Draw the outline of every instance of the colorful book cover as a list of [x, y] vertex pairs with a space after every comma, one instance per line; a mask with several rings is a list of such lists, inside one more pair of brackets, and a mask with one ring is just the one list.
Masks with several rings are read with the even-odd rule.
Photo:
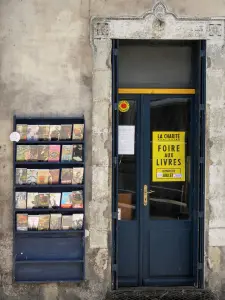
[[82, 230], [83, 228], [83, 216], [84, 218], [83, 214], [73, 214], [72, 217], [72, 228], [75, 230]]
[[77, 145], [73, 145], [73, 150], [72, 159], [73, 161], [82, 162], [83, 160], [83, 146], [79, 144]]
[[61, 207], [64, 208], [71, 208], [72, 206], [72, 199], [73, 195], [72, 192], [63, 192], [62, 194], [61, 203]]
[[65, 230], [71, 230], [72, 228], [72, 215], [63, 215], [62, 218], [62, 229]]
[[51, 214], [50, 217], [50, 230], [61, 230], [62, 216], [62, 214]]
[[27, 146], [25, 145], [17, 145], [16, 150], [16, 161], [24, 161], [26, 160], [25, 157], [26, 150]]
[[17, 214], [16, 217], [17, 221], [16, 223], [17, 227], [17, 231], [27, 231], [28, 229], [28, 215], [26, 214]]
[[84, 134], [84, 124], [73, 124], [73, 135], [72, 139], [75, 140], [83, 140]]
[[39, 215], [38, 230], [49, 230], [50, 220], [50, 215], [48, 214], [42, 214], [44, 215]]
[[35, 185], [37, 184], [38, 170], [39, 169], [27, 169], [27, 184], [31, 184]]
[[28, 160], [33, 161], [38, 161], [38, 147], [40, 146], [36, 145], [30, 145], [30, 159]]
[[61, 146], [59, 145], [50, 145], [49, 148], [49, 154], [48, 161], [53, 162], [59, 162], [60, 158], [60, 154]]
[[16, 133], [17, 131], [20, 135], [20, 139], [21, 141], [26, 140], [27, 140], [27, 126], [28, 128], [27, 124], [17, 124], [16, 129]]
[[72, 207], [75, 208], [81, 208], [82, 210], [83, 206], [83, 191], [81, 190], [77, 190], [79, 191], [73, 191], [72, 194]]
[[33, 146], [29, 145], [25, 145], [25, 161], [30, 161], [31, 155], [31, 147]]
[[61, 125], [50, 125], [50, 135], [49, 133], [50, 140], [58, 140], [60, 139]]
[[48, 185], [49, 179], [49, 169], [39, 169], [38, 172], [37, 184], [40, 185]]
[[64, 184], [72, 184], [73, 173], [73, 169], [71, 168], [63, 168], [61, 171], [61, 183]]
[[26, 207], [27, 193], [25, 192], [16, 192], [15, 195], [15, 207], [18, 209], [26, 209]]
[[82, 184], [83, 182], [83, 180], [84, 168], [73, 168], [73, 173], [72, 184]]
[[47, 145], [38, 145], [38, 161], [48, 161], [49, 153], [49, 146]]
[[27, 140], [31, 140], [36, 141], [38, 140], [38, 136], [39, 126], [37, 125], [28, 125], [27, 130]]
[[71, 140], [72, 132], [72, 124], [68, 124], [64, 125], [65, 124], [61, 125], [60, 138], [60, 140]]
[[38, 138], [40, 141], [49, 140], [50, 129], [50, 125], [39, 125]]
[[28, 183], [27, 182], [27, 169], [25, 168], [17, 168], [16, 171], [16, 184], [20, 185]]
[[60, 170], [58, 169], [50, 169], [49, 172], [49, 184], [59, 184], [59, 178]]
[[28, 192], [27, 195], [27, 207], [28, 209], [37, 208], [38, 206], [38, 193], [32, 193]]
[[28, 215], [28, 229], [29, 231], [33, 231], [38, 230], [39, 216], [40, 215]]
[[73, 145], [64, 145], [62, 146], [62, 150], [61, 161], [63, 162], [68, 161], [72, 161], [73, 147]]
[[56, 207], [60, 207], [61, 199], [61, 193], [50, 193], [50, 196], [49, 207], [54, 207], [52, 208]]
[[50, 194], [48, 193], [39, 193], [38, 198], [38, 207], [49, 207], [50, 198]]

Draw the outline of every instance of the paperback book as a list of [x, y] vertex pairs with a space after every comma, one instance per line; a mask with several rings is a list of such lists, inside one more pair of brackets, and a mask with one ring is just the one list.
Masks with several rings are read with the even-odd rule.
[[49, 179], [49, 169], [39, 169], [38, 172], [37, 184], [42, 185], [48, 185]]
[[17, 145], [16, 150], [16, 161], [24, 161], [27, 159], [25, 158], [26, 150], [27, 146], [25, 145]]
[[50, 135], [49, 133], [50, 140], [58, 140], [60, 139], [61, 125], [50, 125]]
[[60, 140], [71, 140], [72, 132], [72, 124], [68, 124], [64, 125], [65, 124], [61, 125], [60, 136]]
[[83, 228], [83, 214], [73, 214], [72, 217], [72, 228], [75, 230], [82, 230]]
[[39, 216], [40, 215], [28, 215], [28, 230], [31, 231], [36, 231], [38, 230]]
[[27, 193], [25, 192], [16, 192], [15, 195], [15, 207], [18, 209], [26, 209], [26, 207]]
[[20, 135], [20, 140], [22, 141], [27, 140], [27, 124], [17, 124], [16, 129], [16, 133], [17, 131]]
[[59, 162], [60, 158], [60, 154], [61, 146], [59, 145], [50, 145], [49, 148], [49, 152], [48, 161], [53, 162]]
[[44, 215], [39, 215], [38, 230], [43, 231], [49, 230], [50, 220], [50, 215], [48, 214], [42, 214]]
[[63, 145], [62, 147], [62, 151], [61, 160], [62, 162], [71, 161], [72, 161], [73, 149], [73, 145]]
[[49, 184], [58, 184], [59, 182], [59, 178], [60, 170], [58, 169], [50, 169], [49, 172]]
[[27, 184], [31, 184], [35, 185], [37, 184], [38, 170], [39, 169], [27, 169]]
[[48, 193], [39, 193], [38, 198], [38, 207], [45, 207], [45, 208], [49, 207], [50, 198], [50, 194]]
[[65, 230], [71, 230], [72, 228], [72, 215], [63, 215], [62, 218], [62, 229]]
[[39, 126], [37, 125], [28, 125], [27, 130], [27, 140], [35, 141], [39, 140], [38, 139]]
[[73, 135], [72, 139], [75, 140], [83, 140], [84, 132], [84, 124], [73, 124]]
[[28, 209], [37, 208], [38, 206], [39, 196], [38, 198], [38, 193], [28, 192], [27, 195], [27, 207]]
[[62, 214], [51, 214], [50, 217], [50, 230], [61, 230]]
[[27, 231], [28, 229], [28, 215], [26, 214], [18, 214], [16, 215], [17, 223], [16, 221], [17, 225], [16, 223], [17, 227], [17, 231]]
[[83, 206], [83, 191], [79, 190], [77, 191], [73, 191], [72, 194], [72, 207], [75, 208], [81, 208], [82, 210]]
[[38, 145], [38, 161], [48, 161], [49, 153], [49, 146], [47, 145]]
[[50, 193], [50, 198], [49, 205], [50, 209], [51, 207], [53, 208], [60, 207], [61, 199], [61, 193]]
[[82, 184], [83, 180], [83, 178], [84, 168], [73, 168], [73, 171], [72, 184]]
[[27, 182], [27, 169], [25, 168], [16, 168], [16, 184], [20, 185], [28, 183]]
[[73, 150], [72, 159], [73, 161], [82, 162], [83, 160], [83, 146], [79, 144], [77, 145], [73, 145]]
[[63, 168], [61, 171], [61, 183], [64, 184], [72, 184], [73, 173], [73, 169], [71, 168]]
[[50, 129], [50, 125], [39, 125], [38, 138], [40, 141], [49, 140]]
[[72, 199], [73, 195], [72, 192], [64, 192], [62, 193], [61, 206], [63, 208], [71, 208], [72, 206]]

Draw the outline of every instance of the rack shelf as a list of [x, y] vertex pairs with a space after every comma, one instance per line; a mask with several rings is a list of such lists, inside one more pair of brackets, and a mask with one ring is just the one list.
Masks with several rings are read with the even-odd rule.
[[14, 263], [19, 264], [27, 264], [42, 263], [82, 263], [85, 261], [83, 260], [18, 260]]
[[49, 161], [43, 162], [30, 162], [32, 161], [18, 162], [18, 160], [15, 164], [20, 167], [25, 166], [29, 167], [30, 166], [43, 166], [43, 165], [47, 167], [52, 165], [58, 167], [78, 166], [82, 166], [85, 164], [82, 162], [51, 162], [47, 162]]
[[26, 141], [20, 141], [16, 144], [19, 145], [40, 145], [38, 144], [45, 145], [62, 145], [69, 144], [67, 145], [78, 144], [84, 144], [84, 141], [72, 140], [66, 140], [62, 141], [64, 140], [57, 141], [59, 140], [55, 141], [36, 141], [28, 140]]
[[46, 230], [40, 231], [32, 230], [28, 231], [30, 230], [26, 231], [17, 231], [14, 233], [19, 234], [25, 235], [30, 234], [36, 234], [34, 235], [39, 234], [37, 235], [44, 234], [63, 234], [61, 233], [65, 234], [68, 233], [73, 234], [80, 233], [84, 233], [84, 230]]
[[79, 212], [81, 213], [85, 210], [81, 208], [29, 208], [27, 209], [15, 209], [15, 212], [19, 213], [23, 213], [27, 212], [27, 213], [31, 212], [38, 213], [44, 212], [45, 213], [72, 213]]

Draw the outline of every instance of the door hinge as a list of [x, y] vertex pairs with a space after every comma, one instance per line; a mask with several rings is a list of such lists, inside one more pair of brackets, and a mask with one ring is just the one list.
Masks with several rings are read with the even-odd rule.
[[204, 104], [200, 104], [199, 109], [200, 111], [204, 111], [205, 109], [205, 105]]
[[113, 164], [116, 168], [117, 162], [117, 157], [115, 157], [117, 156], [113, 157]]
[[203, 263], [198, 263], [197, 268], [199, 269], [197, 270], [202, 270], [203, 268]]
[[119, 218], [118, 217], [118, 213], [117, 212], [113, 212], [112, 214], [112, 218], [115, 219]]
[[114, 103], [113, 106], [114, 110], [117, 111], [118, 109], [118, 103]]
[[200, 164], [204, 164], [205, 159], [203, 158], [205, 157], [200, 157]]
[[114, 48], [113, 49], [113, 55], [116, 56], [118, 55], [118, 49]]
[[113, 264], [112, 266], [112, 270], [113, 272], [117, 272], [117, 264]]
[[206, 50], [201, 50], [200, 53], [200, 57], [205, 57], [206, 55]]

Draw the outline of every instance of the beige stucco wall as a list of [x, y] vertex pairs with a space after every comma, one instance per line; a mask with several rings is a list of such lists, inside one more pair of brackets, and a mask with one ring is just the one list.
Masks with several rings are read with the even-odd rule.
[[[110, 196], [111, 176], [111, 108], [110, 104], [111, 92], [110, 39], [103, 41], [90, 39], [90, 19], [95, 16], [104, 17], [138, 17], [153, 8], [155, 1], [143, 0], [75, 0], [0, 0], [0, 7], [0, 164], [0, 299], [71, 299], [103, 299], [105, 292], [110, 286], [111, 216], [111, 200]], [[87, 281], [81, 284], [52, 284], [30, 285], [12, 284], [12, 145], [8, 138], [12, 128], [13, 114], [34, 115], [61, 115], [68, 116], [84, 114], [86, 119], [87, 140], [86, 165], [87, 236], [86, 267]], [[225, 232], [224, 227], [225, 212], [224, 193], [225, 166], [223, 158], [225, 121], [223, 116], [225, 107], [224, 94], [224, 36], [216, 42], [212, 41], [208, 42], [207, 103], [207, 129], [206, 208], [206, 283], [220, 292], [224, 287]], [[187, 16], [192, 18], [225, 17], [225, 3], [221, 0], [212, 1], [208, 0], [191, 0], [187, 1], [169, 0], [164, 2], [168, 9], [180, 17]], [[209, 235], [209, 225], [211, 230]]]

